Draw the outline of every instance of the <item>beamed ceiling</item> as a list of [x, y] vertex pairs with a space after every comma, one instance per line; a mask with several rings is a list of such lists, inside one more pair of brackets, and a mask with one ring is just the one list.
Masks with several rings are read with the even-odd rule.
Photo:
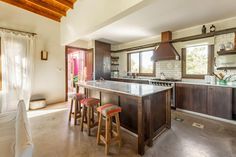
[[66, 12], [70, 9], [73, 9], [73, 4], [74, 4], [76, 0], [0, 0], [0, 1], [5, 2], [10, 4], [21, 8], [32, 12], [40, 15], [51, 19], [56, 21], [60, 22], [61, 17], [66, 16]]

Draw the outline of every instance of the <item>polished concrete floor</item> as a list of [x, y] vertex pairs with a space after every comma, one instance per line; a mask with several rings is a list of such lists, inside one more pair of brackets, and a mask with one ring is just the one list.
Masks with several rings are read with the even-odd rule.
[[[154, 142], [153, 148], [146, 147], [145, 157], [236, 157], [236, 125], [225, 123], [175, 111], [172, 111], [172, 128], [166, 132]], [[100, 157], [104, 156], [104, 146], [100, 145], [96, 146], [96, 127], [92, 132], [92, 136], [88, 137], [86, 132], [81, 132], [79, 125], [75, 127], [72, 123], [68, 125], [68, 107], [67, 103], [52, 105], [43, 110], [31, 111], [28, 113], [30, 120], [34, 145], [34, 153], [33, 157]], [[122, 146], [120, 151], [116, 145], [111, 146], [110, 156], [129, 157], [137, 157], [136, 138], [127, 133], [122, 130]], [[191, 126], [195, 122], [205, 125], [203, 129]], [[182, 122], [174, 119], [177, 117], [183, 119]]]

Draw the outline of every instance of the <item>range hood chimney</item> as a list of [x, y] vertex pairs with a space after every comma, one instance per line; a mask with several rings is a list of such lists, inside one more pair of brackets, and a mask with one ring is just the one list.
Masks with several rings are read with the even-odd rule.
[[172, 32], [168, 31], [164, 32], [162, 32], [161, 35], [161, 42], [158, 48], [154, 50], [154, 54], [152, 58], [152, 60], [156, 62], [156, 61], [169, 60], [180, 60], [180, 57], [178, 53], [171, 43], [170, 41], [172, 40]]

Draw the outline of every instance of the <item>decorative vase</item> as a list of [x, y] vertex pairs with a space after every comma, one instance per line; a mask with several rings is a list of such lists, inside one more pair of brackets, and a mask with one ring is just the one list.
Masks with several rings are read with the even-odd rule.
[[234, 46], [232, 42], [227, 42], [225, 45], [225, 49], [228, 50], [233, 50], [234, 48]]
[[216, 31], [216, 27], [213, 25], [211, 25], [210, 30], [210, 32], [215, 32]]
[[202, 34], [206, 34], [206, 26], [204, 24], [202, 27]]

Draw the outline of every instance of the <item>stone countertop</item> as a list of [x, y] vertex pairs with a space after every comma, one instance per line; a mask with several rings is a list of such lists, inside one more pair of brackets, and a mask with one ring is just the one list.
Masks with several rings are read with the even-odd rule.
[[164, 91], [172, 88], [170, 87], [166, 87], [150, 85], [146, 84], [130, 83], [123, 82], [111, 81], [104, 80], [102, 81], [91, 81], [77, 82], [78, 86], [82, 86], [85, 87], [98, 89], [105, 90], [112, 92], [120, 93], [134, 96], [141, 97]]
[[236, 88], [236, 81], [235, 83], [229, 82], [228, 84], [224, 85], [219, 84], [218, 82], [213, 84], [206, 83], [205, 81], [198, 81], [200, 82], [197, 81], [183, 80], [175, 83], [186, 84], [201, 85], [212, 86], [223, 87]]
[[152, 79], [152, 77], [148, 78], [136, 78], [122, 77], [117, 77], [115, 78], [116, 77], [110, 79], [119, 80], [132, 80], [145, 81], [150, 81], [148, 80]]

